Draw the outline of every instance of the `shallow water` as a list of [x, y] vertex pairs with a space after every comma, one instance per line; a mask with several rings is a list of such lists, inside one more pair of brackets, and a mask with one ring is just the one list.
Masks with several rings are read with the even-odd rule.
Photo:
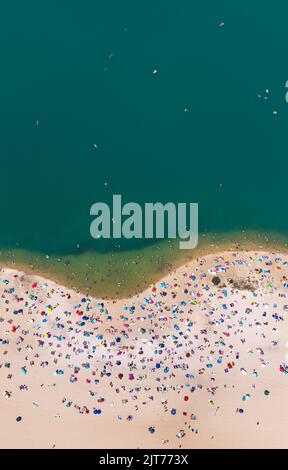
[[62, 255], [46, 255], [21, 249], [13, 250], [3, 250], [0, 254], [0, 266], [17, 268], [30, 273], [39, 274], [87, 294], [96, 296], [98, 298], [126, 298], [141, 292], [149, 287], [168, 273], [194, 259], [213, 253], [218, 255], [227, 251], [268, 250], [275, 252], [287, 253], [286, 237], [270, 236], [252, 232], [248, 234], [231, 232], [228, 237], [228, 234], [201, 235], [197, 248], [193, 250], [179, 250], [178, 241], [171, 240], [138, 249], [122, 251], [112, 251], [103, 253], [90, 250], [78, 254]]

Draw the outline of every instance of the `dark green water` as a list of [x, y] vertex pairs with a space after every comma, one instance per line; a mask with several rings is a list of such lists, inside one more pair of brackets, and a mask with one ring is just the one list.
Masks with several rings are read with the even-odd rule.
[[[0, 91], [1, 181], [0, 193], [1, 221], [0, 244], [3, 249], [20, 247], [30, 252], [66, 255], [78, 252], [75, 244], [80, 243], [80, 250], [108, 251], [115, 248], [115, 240], [103, 243], [90, 238], [90, 205], [97, 201], [111, 202], [113, 194], [122, 194], [124, 202], [199, 202], [200, 232], [217, 233], [246, 230], [288, 234], [287, 157], [288, 105], [285, 100], [285, 84], [288, 79], [287, 37], [288, 5], [286, 1], [209, 0], [205, 2], [161, 0], [116, 0], [54, 1], [17, 0], [1, 4], [0, 27], [1, 60]], [[139, 248], [139, 243], [121, 241], [122, 250]]]

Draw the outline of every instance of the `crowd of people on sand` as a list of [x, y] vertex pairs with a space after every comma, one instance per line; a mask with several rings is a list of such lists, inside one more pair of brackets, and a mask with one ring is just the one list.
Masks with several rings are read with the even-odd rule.
[[[17, 393], [29, 393], [34, 384], [26, 379], [44, 370], [48, 372], [39, 376], [45, 385], [45, 381], [55, 387], [63, 388], [62, 413], [77, 412], [100, 421], [106, 413], [119, 421], [123, 420], [134, 423], [143, 418], [143, 409], [149, 422], [143, 432], [157, 436], [157, 426], [162, 415], [168, 416], [172, 427], [175, 419], [174, 437], [176, 441], [206, 432], [200, 425], [201, 416], [194, 397], [201, 395], [208, 408], [213, 408], [215, 414], [220, 412], [224, 404], [216, 399], [226, 387], [236, 390], [240, 377], [249, 377], [246, 394], [239, 395], [239, 405], [232, 411], [237, 415], [244, 415], [260, 382], [262, 396], [269, 400], [272, 390], [258, 379], [272, 366], [268, 354], [279, 346], [281, 325], [288, 310], [288, 290], [287, 257], [274, 254], [235, 253], [215, 255], [196, 260], [177, 270], [142, 293], [128, 300], [104, 301], [81, 295], [42, 278], [32, 277], [16, 271], [1, 270], [0, 279], [0, 390], [5, 399], [12, 400]], [[273, 371], [274, 375], [288, 373], [288, 366], [284, 358]], [[27, 417], [27, 410], [14, 418], [20, 426]], [[81, 387], [82, 393], [75, 399], [74, 387]], [[31, 407], [38, 408], [38, 403], [31, 400]], [[162, 444], [167, 444], [170, 439], [162, 438]], [[247, 357], [253, 357], [253, 361], [247, 363]], [[10, 385], [16, 381], [17, 388]]]

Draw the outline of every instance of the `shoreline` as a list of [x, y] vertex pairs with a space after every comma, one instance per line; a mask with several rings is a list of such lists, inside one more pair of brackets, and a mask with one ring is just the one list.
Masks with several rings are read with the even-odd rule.
[[141, 249], [122, 252], [101, 253], [92, 251], [86, 251], [78, 255], [53, 256], [36, 253], [31, 253], [24, 250], [4, 251], [0, 252], [0, 268], [17, 269], [27, 274], [39, 276], [61, 284], [67, 288], [99, 298], [115, 300], [129, 298], [141, 293], [150, 285], [157, 282], [174, 270], [197, 258], [223, 252], [239, 251], [244, 252], [258, 250], [273, 252], [278, 251], [284, 254], [288, 253], [288, 245], [284, 236], [273, 235], [268, 238], [265, 234], [252, 232], [248, 233], [233, 233], [230, 238], [224, 238], [220, 235], [210, 235], [202, 234], [197, 248], [193, 250], [181, 250], [174, 248], [178, 241], [167, 241]]

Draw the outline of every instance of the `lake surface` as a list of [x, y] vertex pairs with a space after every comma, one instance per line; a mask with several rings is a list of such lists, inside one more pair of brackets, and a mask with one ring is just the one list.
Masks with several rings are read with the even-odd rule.
[[113, 251], [139, 250], [146, 245], [145, 241], [97, 241], [90, 237], [90, 206], [97, 201], [112, 203], [112, 194], [121, 194], [124, 202], [198, 202], [200, 233], [230, 234], [246, 231], [287, 235], [288, 231], [287, 148], [288, 105], [285, 100], [285, 84], [288, 79], [287, 43], [288, 4], [282, 0], [273, 5], [267, 0], [202, 2], [162, 0], [130, 1], [51, 1], [47, 3], [31, 0], [2, 4], [0, 20], [1, 61], [0, 96], [1, 174], [0, 198], [1, 216], [0, 245], [3, 252], [10, 250], [17, 256], [18, 250], [53, 257], [105, 251], [110, 257]]

